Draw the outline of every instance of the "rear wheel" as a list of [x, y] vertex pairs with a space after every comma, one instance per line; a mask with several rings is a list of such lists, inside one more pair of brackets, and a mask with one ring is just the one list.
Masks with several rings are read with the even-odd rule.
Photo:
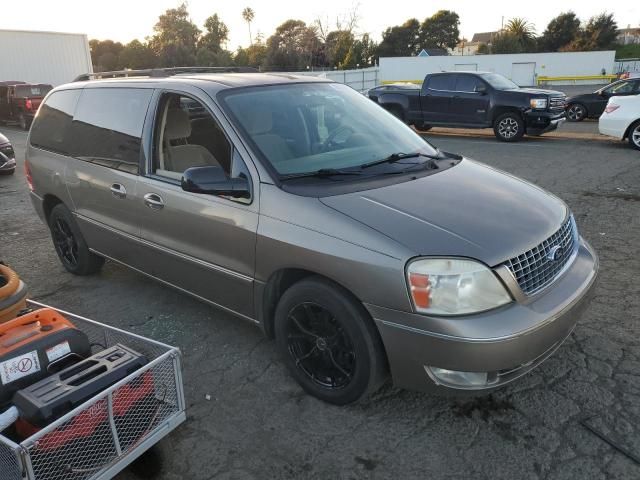
[[329, 282], [317, 277], [310, 277], [292, 286], [285, 292], [277, 306], [275, 317], [275, 333], [278, 347], [290, 372], [305, 391], [321, 400], [338, 405], [348, 404], [364, 398], [379, 388], [386, 378], [386, 362], [381, 341], [373, 322], [364, 308], [345, 291]]
[[566, 117], [568, 121], [573, 122], [579, 122], [585, 119], [587, 115], [587, 111], [585, 106], [581, 104], [575, 103], [577, 104], [570, 104], [567, 108], [566, 113]]
[[494, 135], [500, 140], [506, 142], [514, 142], [520, 140], [523, 136], [525, 132], [524, 123], [522, 118], [517, 112], [508, 112], [498, 116], [494, 122]]
[[640, 150], [640, 120], [633, 124], [630, 128], [628, 137], [630, 145], [634, 148]]
[[91, 252], [70, 211], [62, 204], [58, 204], [53, 208], [49, 217], [49, 225], [55, 249], [61, 262], [67, 271], [76, 275], [88, 275], [99, 271], [104, 263], [104, 258], [98, 256]]

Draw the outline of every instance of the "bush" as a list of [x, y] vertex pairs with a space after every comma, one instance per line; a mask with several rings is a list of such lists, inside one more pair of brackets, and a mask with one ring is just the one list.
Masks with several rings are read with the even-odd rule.
[[630, 44], [628, 45], [621, 45], [617, 46], [616, 51], [616, 59], [640, 58], [640, 44]]

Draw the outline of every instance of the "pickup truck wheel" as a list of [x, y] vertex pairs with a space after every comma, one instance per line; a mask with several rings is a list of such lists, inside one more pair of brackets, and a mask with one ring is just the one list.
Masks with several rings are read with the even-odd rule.
[[576, 102], [575, 104], [571, 104], [567, 107], [566, 114], [567, 120], [571, 122], [579, 122], [585, 119], [587, 115], [587, 111], [585, 106]]
[[417, 132], [426, 132], [432, 129], [432, 126], [424, 123], [417, 123], [413, 125]]
[[284, 293], [276, 308], [274, 329], [277, 345], [291, 374], [306, 392], [326, 402], [338, 405], [348, 404], [367, 397], [382, 385], [387, 375], [386, 361], [382, 343], [374, 323], [363, 306], [339, 287], [319, 277], [309, 277], [295, 284]]
[[61, 262], [67, 271], [76, 275], [87, 275], [98, 272], [104, 263], [104, 259], [90, 251], [86, 242], [73, 216], [64, 204], [58, 204], [52, 210], [49, 216], [49, 225], [55, 249]]
[[630, 127], [629, 132], [629, 137], [628, 135], [630, 145], [634, 148], [640, 150], [640, 121], [638, 121]]
[[525, 132], [524, 123], [520, 115], [514, 112], [508, 112], [498, 116], [494, 122], [494, 134], [498, 140], [506, 142], [514, 142], [520, 140], [523, 136]]

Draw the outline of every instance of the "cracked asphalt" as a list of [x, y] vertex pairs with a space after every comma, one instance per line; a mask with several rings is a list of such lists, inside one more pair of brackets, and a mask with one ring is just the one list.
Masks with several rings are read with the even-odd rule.
[[[17, 149], [19, 169], [15, 177], [0, 177], [0, 256], [22, 275], [35, 299], [180, 347], [184, 355], [184, 376], [189, 420], [160, 444], [163, 461], [159, 479], [363, 478], [502, 479], [640, 479], [640, 466], [629, 457], [640, 453], [640, 153], [621, 143], [595, 136], [591, 139], [563, 138], [558, 136], [527, 139], [518, 144], [504, 144], [482, 136], [432, 134], [427, 138], [445, 150], [461, 153], [534, 182], [563, 198], [574, 211], [581, 233], [590, 241], [600, 255], [601, 271], [593, 301], [567, 342], [537, 370], [490, 396], [473, 398], [437, 397], [386, 386], [366, 403], [345, 407], [330, 406], [305, 395], [284, 369], [272, 341], [265, 340], [257, 328], [110, 262], [97, 276], [79, 278], [66, 273], [58, 262], [47, 231], [31, 207], [22, 171], [26, 134], [9, 128], [2, 128]], [[630, 455], [625, 455], [584, 426], [590, 426]], [[118, 479], [136, 478], [126, 471]]]

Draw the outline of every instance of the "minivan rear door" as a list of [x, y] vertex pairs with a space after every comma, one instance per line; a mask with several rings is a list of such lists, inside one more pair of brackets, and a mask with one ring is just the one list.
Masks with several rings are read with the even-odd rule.
[[138, 201], [144, 210], [140, 220], [142, 240], [145, 246], [143, 270], [161, 280], [217, 305], [249, 318], [254, 318], [253, 296], [256, 236], [258, 221], [258, 196], [241, 200], [187, 192], [181, 189], [182, 172], [189, 167], [204, 166], [220, 166], [229, 177], [243, 175], [249, 179], [251, 186], [258, 175], [250, 163], [245, 163], [246, 152], [227, 124], [221, 122], [221, 116], [212, 101], [198, 88], [184, 84], [181, 91], [159, 91], [157, 95], [152, 157], [148, 162], [145, 175], [140, 177], [138, 185]]
[[137, 187], [139, 167], [144, 156], [141, 139], [147, 111], [154, 89], [140, 88], [96, 88], [86, 87], [83, 91], [77, 105], [71, 129], [73, 140], [72, 160], [68, 162], [65, 176], [67, 186], [73, 202], [76, 218], [89, 247], [101, 254], [139, 269], [140, 247], [140, 212], [142, 208], [138, 200]]

